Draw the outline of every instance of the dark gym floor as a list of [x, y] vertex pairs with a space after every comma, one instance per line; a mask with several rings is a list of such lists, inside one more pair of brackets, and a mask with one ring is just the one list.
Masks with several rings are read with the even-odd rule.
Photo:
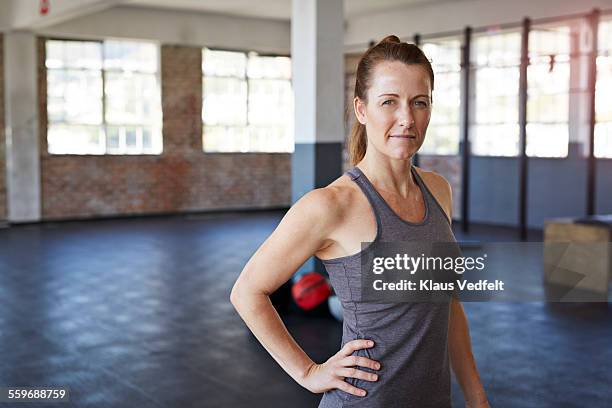
[[[25, 225], [0, 230], [0, 386], [68, 386], [71, 392], [71, 404], [18, 404], [22, 407], [289, 407], [315, 407], [320, 399], [294, 383], [255, 340], [229, 303], [229, 290], [248, 258], [279, 221], [281, 212], [231, 213], [184, 217], [152, 218]], [[612, 399], [612, 308], [607, 304], [554, 304], [532, 303], [464, 303], [470, 323], [474, 353], [493, 407], [607, 407]], [[342, 325], [330, 318], [306, 318], [296, 315], [284, 316], [288, 328], [314, 361], [322, 361], [338, 350]], [[515, 231], [477, 227], [472, 235], [462, 238], [516, 240]], [[460, 389], [453, 383], [453, 406], [463, 406]]]

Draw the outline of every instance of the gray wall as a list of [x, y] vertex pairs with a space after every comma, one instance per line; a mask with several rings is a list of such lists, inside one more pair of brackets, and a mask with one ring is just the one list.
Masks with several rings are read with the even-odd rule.
[[486, 223], [504, 225], [516, 225], [518, 218], [518, 161], [514, 158], [492, 157], [471, 157], [470, 168], [470, 210], [469, 214], [471, 222]]
[[[579, 145], [570, 142], [569, 154], [567, 158], [559, 159], [529, 158], [528, 199], [528, 225], [532, 228], [542, 228], [545, 220], [560, 217], [580, 217], [586, 214], [587, 160], [579, 154]], [[493, 157], [471, 157], [470, 191], [470, 221], [477, 223], [518, 226], [519, 208], [519, 163], [517, 158]], [[612, 159], [598, 159], [597, 167], [596, 213], [601, 214], [612, 213]]]
[[578, 155], [577, 149], [572, 149], [575, 144], [570, 143], [568, 158], [560, 159], [553, 159], [533, 158], [529, 159], [528, 211], [528, 226], [542, 228], [546, 219], [564, 217], [578, 217], [586, 215], [587, 167], [587, 161]]
[[597, 180], [596, 211], [600, 214], [612, 214], [612, 159], [599, 159], [597, 165]]

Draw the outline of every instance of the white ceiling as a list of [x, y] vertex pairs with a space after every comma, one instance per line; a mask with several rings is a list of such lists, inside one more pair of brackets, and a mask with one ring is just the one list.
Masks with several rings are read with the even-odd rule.
[[[278, 19], [291, 19], [291, 0], [172, 0], [130, 0], [125, 3], [136, 6], [163, 8], [178, 10], [185, 10], [241, 16]], [[462, 1], [460, 0], [344, 0], [345, 16], [350, 17], [407, 6], [446, 1]]]

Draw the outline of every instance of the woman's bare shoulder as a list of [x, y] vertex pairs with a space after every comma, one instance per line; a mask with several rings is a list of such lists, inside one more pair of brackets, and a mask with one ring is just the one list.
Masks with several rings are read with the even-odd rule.
[[357, 191], [355, 185], [348, 176], [342, 175], [327, 186], [315, 189], [305, 194], [295, 205], [308, 212], [316, 216], [325, 217], [326, 220], [333, 221], [343, 216], [351, 205]]
[[415, 166], [416, 170], [438, 202], [444, 209], [448, 218], [452, 218], [452, 192], [450, 184], [443, 176], [433, 171], [427, 171]]
[[414, 167], [423, 180], [432, 184], [432, 186], [445, 189], [448, 188], [450, 189], [450, 185], [446, 178], [439, 174], [433, 171], [425, 170], [419, 167]]

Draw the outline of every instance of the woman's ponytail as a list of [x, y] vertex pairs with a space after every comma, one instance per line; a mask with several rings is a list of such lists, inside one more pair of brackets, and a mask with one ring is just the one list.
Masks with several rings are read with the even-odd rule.
[[367, 147], [367, 138], [365, 126], [356, 120], [352, 128], [351, 133], [349, 137], [348, 144], [348, 150], [350, 161], [352, 166], [354, 166], [363, 159], [365, 155]]

